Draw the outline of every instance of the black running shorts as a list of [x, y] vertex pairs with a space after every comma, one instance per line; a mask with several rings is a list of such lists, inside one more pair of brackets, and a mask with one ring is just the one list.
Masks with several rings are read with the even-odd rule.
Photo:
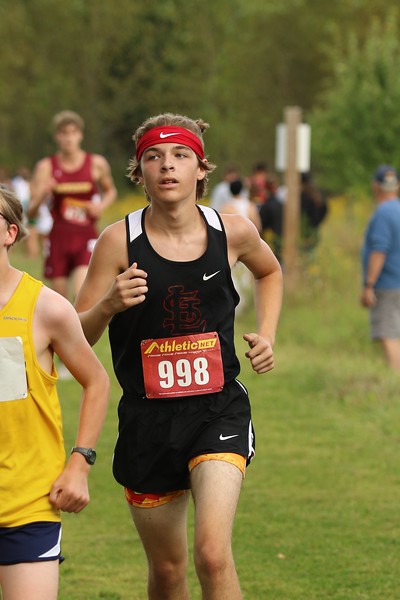
[[116, 446], [113, 463], [113, 472], [116, 479], [121, 485], [137, 492], [161, 493], [190, 488], [190, 482], [188, 464], [191, 458], [205, 453], [235, 453], [244, 456], [249, 464], [255, 452], [255, 441], [251, 418], [250, 402], [245, 387], [235, 379], [225, 386], [221, 392], [184, 398], [159, 400], [123, 396], [119, 406], [119, 435]]

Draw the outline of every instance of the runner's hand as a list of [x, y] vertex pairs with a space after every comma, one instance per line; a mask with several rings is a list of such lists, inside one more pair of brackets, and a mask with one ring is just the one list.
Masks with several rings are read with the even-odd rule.
[[133, 263], [130, 267], [116, 277], [107, 295], [106, 301], [111, 307], [110, 313], [115, 314], [133, 306], [140, 304], [145, 300], [148, 289], [147, 284], [147, 273], [142, 270], [137, 268], [137, 263]]
[[73, 513], [77, 513], [84, 509], [89, 502], [90, 498], [88, 489], [87, 476], [87, 472], [69, 469], [67, 464], [66, 468], [54, 483], [50, 492], [49, 500], [54, 507], [65, 512]]
[[248, 342], [250, 349], [249, 351], [245, 353], [246, 357], [250, 359], [251, 364], [254, 371], [259, 374], [266, 373], [274, 368], [273, 348], [270, 342], [257, 334], [253, 333], [243, 335], [243, 339]]

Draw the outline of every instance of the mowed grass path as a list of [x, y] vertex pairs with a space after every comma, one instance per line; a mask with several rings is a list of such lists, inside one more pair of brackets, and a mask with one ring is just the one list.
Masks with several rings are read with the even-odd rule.
[[[400, 596], [399, 508], [400, 500], [399, 458], [400, 377], [387, 371], [378, 348], [370, 342], [368, 335], [368, 315], [357, 303], [360, 290], [359, 249], [365, 223], [372, 206], [335, 200], [331, 204], [330, 215], [321, 232], [321, 242], [315, 254], [304, 261], [296, 294], [286, 294], [275, 351], [276, 369], [268, 375], [257, 376], [251, 372], [244, 357], [245, 347], [240, 335], [255, 328], [253, 311], [238, 319], [236, 331], [238, 353], [242, 360], [242, 380], [250, 391], [257, 440], [256, 457], [247, 473], [238, 510], [234, 534], [235, 557], [245, 600], [314, 600], [333, 599], [397, 600]], [[95, 349], [111, 374], [113, 382], [109, 413], [98, 448], [98, 460], [90, 475], [91, 503], [80, 515], [64, 515], [63, 553], [67, 559], [61, 567], [60, 600], [146, 600], [146, 564], [140, 544], [130, 520], [121, 489], [112, 478], [111, 463], [117, 428], [116, 413], [120, 392], [112, 373], [107, 338], [105, 334]], [[66, 449], [73, 445], [80, 398], [79, 387], [73, 382], [59, 382], [64, 417]], [[14, 262], [40, 276], [40, 264], [24, 259], [20, 251], [15, 251]], [[200, 600], [200, 593], [192, 563], [189, 576], [192, 599]], [[193, 540], [193, 516], [189, 515], [189, 540]]]

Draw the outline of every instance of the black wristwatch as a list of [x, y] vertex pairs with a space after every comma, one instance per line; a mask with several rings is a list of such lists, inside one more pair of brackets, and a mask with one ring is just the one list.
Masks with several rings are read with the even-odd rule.
[[71, 454], [75, 452], [82, 454], [89, 465], [94, 465], [94, 464], [96, 460], [96, 452], [94, 449], [90, 448], [77, 447], [73, 447], [71, 450]]

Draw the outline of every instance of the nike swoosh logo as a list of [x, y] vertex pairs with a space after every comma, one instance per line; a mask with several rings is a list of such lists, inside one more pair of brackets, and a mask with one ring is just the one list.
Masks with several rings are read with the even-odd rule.
[[220, 270], [216, 272], [209, 275], [208, 276], [205, 272], [203, 275], [203, 281], [207, 281], [216, 275], [220, 272]]
[[173, 133], [165, 133], [161, 132], [160, 134], [160, 138], [163, 139], [173, 136], [179, 135], [179, 132]]
[[238, 437], [239, 434], [230, 435], [226, 436], [224, 436], [221, 434], [220, 434], [219, 438], [222, 442], [223, 441], [233, 438]]

